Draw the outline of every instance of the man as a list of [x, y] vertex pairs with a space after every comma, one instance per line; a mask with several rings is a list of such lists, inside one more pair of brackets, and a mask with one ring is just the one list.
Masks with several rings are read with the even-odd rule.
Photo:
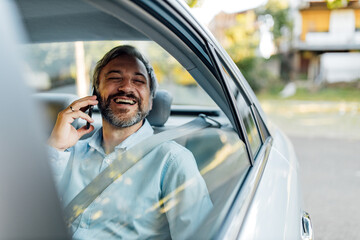
[[[152, 107], [152, 99], [155, 94], [157, 84], [153, 70], [149, 63], [133, 46], [119, 46], [108, 52], [97, 64], [94, 71], [94, 83], [95, 95], [86, 97], [73, 102], [69, 107], [59, 113], [56, 123], [49, 139], [51, 159], [59, 195], [64, 207], [101, 172], [108, 166], [117, 155], [153, 134], [153, 130], [145, 118]], [[169, 239], [184, 239], [189, 237], [211, 209], [212, 205], [205, 183], [198, 171], [194, 158], [190, 151], [172, 141], [156, 147], [112, 184], [72, 223], [73, 239]], [[83, 112], [90, 106], [98, 104], [102, 117], [102, 128], [96, 131], [91, 138], [79, 141], [82, 136], [94, 130], [92, 125], [88, 130], [85, 126], [76, 130], [71, 124], [75, 119], [80, 118], [92, 123], [93, 119]]]

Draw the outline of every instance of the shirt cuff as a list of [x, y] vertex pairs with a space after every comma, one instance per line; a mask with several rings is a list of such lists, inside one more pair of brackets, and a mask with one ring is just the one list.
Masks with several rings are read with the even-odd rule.
[[62, 176], [64, 172], [71, 155], [71, 153], [69, 150], [65, 150], [64, 152], [58, 150], [50, 146], [47, 147], [49, 162], [55, 179], [60, 177]]

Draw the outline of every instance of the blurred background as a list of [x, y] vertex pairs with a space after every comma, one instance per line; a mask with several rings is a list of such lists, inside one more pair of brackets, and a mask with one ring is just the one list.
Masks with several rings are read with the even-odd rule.
[[222, 0], [220, 5], [217, 1], [207, 0], [187, 1], [198, 17], [210, 30], [226, 49], [254, 90], [270, 120], [284, 130], [291, 140], [295, 148], [299, 162], [305, 209], [311, 214], [316, 239], [360, 239], [360, 210], [358, 206], [360, 199], [360, 48], [360, 0], [276, 0], [240, 1]]
[[[312, 217], [316, 239], [360, 239], [360, 209], [357, 205], [360, 201], [360, 37], [360, 0], [221, 0], [221, 4], [216, 0], [185, 0], [196, 18], [210, 30], [233, 59], [255, 92], [270, 120], [284, 130], [293, 143], [298, 157], [305, 209]], [[34, 44], [23, 47], [31, 58], [29, 62], [29, 83], [36, 91], [65, 92], [84, 96], [89, 94], [92, 71], [97, 61], [111, 48], [128, 42], [111, 41], [107, 42], [54, 43]], [[153, 42], [130, 42], [147, 55], [154, 67], [161, 88], [169, 89], [174, 97], [175, 104], [191, 104], [193, 100], [197, 104], [213, 107], [214, 104], [178, 62]]]

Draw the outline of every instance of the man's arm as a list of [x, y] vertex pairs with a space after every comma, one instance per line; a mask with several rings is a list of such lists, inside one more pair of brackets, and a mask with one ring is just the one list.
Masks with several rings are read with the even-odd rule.
[[189, 238], [202, 222], [207, 215], [211, 210], [213, 206], [204, 180], [199, 172], [194, 158], [191, 152], [186, 149], [181, 153], [175, 155], [170, 164], [163, 183], [166, 202], [164, 202], [164, 210], [166, 213], [170, 229], [172, 239], [185, 239]]
[[52, 171], [54, 180], [57, 186], [59, 184], [63, 176], [68, 163], [72, 153], [71, 151], [60, 151], [50, 146], [48, 148], [48, 153], [50, 166]]
[[94, 130], [94, 128], [92, 125], [88, 130], [85, 125], [81, 129], [76, 129], [71, 125], [74, 120], [78, 118], [81, 118], [89, 122], [93, 122], [93, 119], [83, 112], [88, 108], [89, 105], [95, 105], [99, 102], [96, 100], [96, 96], [89, 96], [75, 101], [71, 104], [65, 109], [59, 113], [54, 127], [52, 131], [51, 135], [48, 140], [48, 152], [50, 163], [55, 181], [58, 184], [61, 180], [71, 155], [71, 151], [64, 151], [67, 149], [75, 145], [82, 136]]

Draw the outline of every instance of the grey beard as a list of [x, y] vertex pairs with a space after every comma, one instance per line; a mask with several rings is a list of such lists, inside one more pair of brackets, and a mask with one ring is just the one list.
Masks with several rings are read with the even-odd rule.
[[123, 128], [130, 127], [140, 122], [141, 121], [148, 115], [149, 111], [142, 111], [139, 109], [134, 117], [131, 118], [127, 120], [123, 119], [119, 119], [108, 106], [103, 112], [101, 109], [102, 115], [105, 119], [108, 122], [114, 126], [119, 128]]
[[103, 117], [106, 121], [116, 127], [120, 128], [124, 128], [132, 126], [138, 123], [144, 119], [149, 113], [150, 110], [144, 111], [141, 107], [141, 102], [142, 101], [138, 100], [138, 110], [136, 114], [132, 118], [125, 120], [127, 119], [122, 119], [117, 116], [113, 112], [110, 107], [110, 99], [107, 101], [103, 101], [103, 99], [98, 94], [98, 102], [99, 100], [98, 106]]

